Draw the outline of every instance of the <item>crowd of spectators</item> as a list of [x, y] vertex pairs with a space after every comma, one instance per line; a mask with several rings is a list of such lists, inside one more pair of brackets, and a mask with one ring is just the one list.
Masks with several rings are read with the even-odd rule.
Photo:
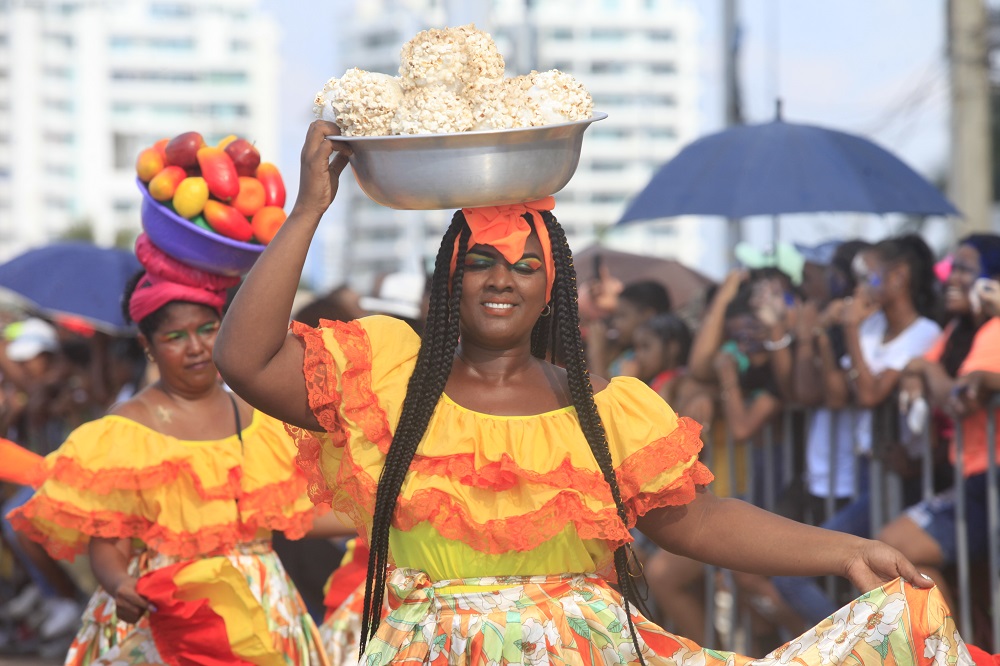
[[[956, 557], [953, 464], [964, 473], [970, 557], [978, 563], [986, 557], [986, 465], [988, 450], [986, 408], [1000, 379], [1000, 236], [976, 235], [963, 239], [941, 263], [918, 235], [902, 235], [871, 244], [856, 239], [800, 248], [735, 270], [704, 294], [701, 312], [674, 312], [672, 284], [648, 280], [626, 283], [605, 269], [581, 288], [581, 315], [589, 365], [597, 376], [638, 376], [666, 399], [679, 414], [703, 424], [704, 460], [715, 474], [714, 492], [743, 498], [797, 520], [886, 541], [900, 549], [951, 596]], [[73, 323], [25, 319], [8, 321], [0, 346], [0, 435], [43, 455], [55, 449], [73, 427], [94, 418], [150, 380], [146, 363], [132, 337], [115, 338]], [[700, 643], [728, 625], [708, 612], [725, 594], [747, 618], [747, 651], [762, 654], [824, 618], [854, 593], [843, 583], [729, 574], [642, 544], [646, 583], [653, 612], [664, 625]], [[37, 547], [5, 528], [0, 593], [0, 643], [56, 647], [71, 638], [84, 601], [94, 585], [80, 567], [63, 568]], [[425, 277], [396, 273], [382, 278], [372, 296], [363, 298], [345, 285], [313, 299], [292, 317], [315, 327], [320, 318], [347, 321], [374, 311], [403, 318], [419, 333], [426, 310]], [[303, 592], [317, 592], [306, 600], [312, 612], [321, 613], [321, 583], [336, 563], [339, 550], [321, 542], [281, 542], [275, 546]], [[888, 470], [900, 480], [902, 510], [873, 524], [872, 495], [872, 476]], [[935, 497], [922, 499], [921, 457], [928, 437], [932, 447]], [[4, 513], [30, 498], [31, 488], [3, 488]], [[959, 421], [966, 446], [962, 460], [949, 455]]]

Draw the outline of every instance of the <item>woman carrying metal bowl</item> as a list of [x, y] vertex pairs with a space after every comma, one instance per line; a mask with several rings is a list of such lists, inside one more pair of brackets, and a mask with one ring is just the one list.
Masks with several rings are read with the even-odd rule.
[[[251, 271], [221, 329], [214, 355], [225, 380], [251, 404], [287, 422], [298, 437], [300, 462], [313, 476], [314, 501], [327, 501], [350, 516], [371, 550], [361, 640], [366, 665], [414, 660], [423, 663], [725, 663], [731, 655], [708, 650], [655, 626], [639, 611], [629, 529], [635, 525], [660, 547], [718, 566], [763, 574], [844, 575], [866, 594], [823, 624], [768, 656], [766, 662], [884, 662], [931, 653], [943, 663], [967, 660], [968, 654], [937, 591], [897, 551], [883, 544], [794, 523], [735, 500], [717, 498], [706, 488], [713, 476], [698, 460], [700, 426], [681, 417], [640, 380], [624, 377], [608, 381], [588, 374], [579, 332], [575, 272], [566, 236], [552, 214], [552, 198], [516, 205], [464, 209], [456, 212], [438, 251], [423, 342], [404, 324], [381, 316], [311, 328], [287, 323], [306, 253], [321, 217], [333, 199], [349, 155], [325, 137], [339, 133], [334, 123], [314, 121], [304, 142], [298, 199], [288, 220]], [[380, 621], [384, 596], [388, 599], [389, 616]]]

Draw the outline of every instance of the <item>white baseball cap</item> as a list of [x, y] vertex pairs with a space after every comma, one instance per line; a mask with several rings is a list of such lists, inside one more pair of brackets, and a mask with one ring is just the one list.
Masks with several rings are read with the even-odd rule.
[[393, 315], [410, 319], [416, 319], [420, 316], [426, 281], [426, 276], [420, 273], [410, 272], [399, 272], [386, 275], [381, 283], [377, 296], [369, 297], [362, 297], [359, 302], [361, 308], [369, 312]]
[[41, 319], [32, 318], [23, 322], [16, 329], [16, 336], [7, 344], [6, 355], [11, 361], [20, 362], [29, 361], [44, 352], [56, 352], [59, 348], [59, 341], [55, 327]]

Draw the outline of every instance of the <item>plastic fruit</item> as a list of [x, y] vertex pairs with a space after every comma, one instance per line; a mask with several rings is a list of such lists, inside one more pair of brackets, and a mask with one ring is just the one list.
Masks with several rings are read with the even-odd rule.
[[200, 214], [209, 198], [209, 191], [204, 178], [200, 177], [186, 177], [177, 187], [172, 200], [175, 211], [184, 218], [191, 219]]
[[225, 146], [225, 151], [231, 158], [235, 166], [239, 176], [248, 177], [254, 177], [261, 161], [260, 155], [256, 148], [248, 141], [242, 138], [237, 138]]
[[204, 216], [207, 222], [215, 232], [232, 239], [244, 242], [249, 241], [254, 235], [249, 221], [233, 207], [221, 202], [210, 199], [206, 203], [204, 209]]
[[251, 225], [253, 232], [253, 236], [261, 243], [266, 245], [272, 240], [284, 222], [286, 218], [285, 212], [282, 208], [274, 206], [267, 206], [260, 209], [253, 217], [251, 221]]
[[197, 157], [198, 150], [205, 146], [205, 141], [200, 133], [192, 131], [180, 134], [169, 141], [164, 148], [167, 164], [187, 168], [197, 166], [198, 162]]
[[265, 193], [265, 205], [269, 206], [284, 207], [286, 195], [284, 183], [278, 169], [274, 164], [262, 162], [257, 169], [256, 176], [264, 187]]
[[136, 171], [140, 180], [147, 183], [166, 166], [165, 161], [162, 154], [152, 147], [144, 150], [138, 155], [136, 162]]
[[225, 151], [219, 148], [206, 146], [197, 151], [197, 162], [211, 194], [217, 198], [227, 201], [238, 194], [240, 185], [233, 161]]
[[165, 164], [166, 164], [166, 155], [165, 148], [171, 139], [165, 138], [154, 143], [152, 147], [155, 150], [160, 154]]
[[253, 217], [265, 204], [265, 194], [263, 185], [255, 178], [249, 177], [239, 177], [239, 183], [240, 189], [236, 197], [231, 201], [231, 205], [248, 218]]
[[225, 149], [229, 144], [237, 139], [237, 135], [231, 134], [225, 137], [218, 142], [215, 146], [221, 149]]
[[210, 232], [214, 233], [214, 231], [210, 225], [209, 226], [207, 222], [202, 214], [200, 214], [191, 219], [191, 222], [200, 228]]
[[183, 168], [179, 166], [168, 166], [163, 169], [154, 177], [149, 181], [149, 191], [152, 198], [160, 202], [164, 202], [172, 200], [178, 186], [188, 176]]

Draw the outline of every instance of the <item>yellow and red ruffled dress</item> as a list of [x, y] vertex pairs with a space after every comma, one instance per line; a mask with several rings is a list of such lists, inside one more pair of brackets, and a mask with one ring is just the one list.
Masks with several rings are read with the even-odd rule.
[[[235, 435], [219, 440], [189, 441], [167, 436], [125, 417], [110, 415], [81, 426], [45, 462], [47, 479], [30, 501], [10, 515], [14, 527], [42, 544], [55, 558], [70, 559], [86, 551], [90, 537], [129, 538], [137, 545], [129, 568], [137, 578], [185, 562], [202, 562], [215, 557], [231, 572], [232, 564], [249, 586], [247, 601], [264, 622], [247, 622], [238, 631], [265, 630], [270, 636], [257, 636], [256, 649], [283, 656], [282, 664], [326, 664], [315, 625], [270, 544], [270, 530], [282, 530], [292, 539], [304, 536], [319, 509], [307, 498], [307, 479], [295, 463], [295, 448], [280, 422], [257, 411], [242, 432], [242, 441]], [[117, 621], [113, 599], [99, 589], [84, 612], [83, 625], [67, 656], [67, 664], [165, 664], [154, 642], [148, 613], [134, 626]]]
[[[362, 665], [377, 666], [395, 662], [483, 665], [562, 663], [587, 665], [634, 663], [638, 660], [619, 594], [608, 585], [614, 547], [630, 540], [571, 406], [532, 416], [496, 416], [468, 410], [444, 395], [438, 404], [402, 487], [390, 536], [390, 554], [394, 564], [387, 591], [390, 612], [368, 646]], [[287, 426], [300, 443], [299, 464], [312, 474], [311, 495], [352, 516], [363, 540], [369, 535], [378, 479], [415, 362], [419, 341], [406, 324], [384, 317], [371, 317], [348, 323], [323, 321], [318, 329], [292, 323], [306, 350], [304, 368], [311, 408], [324, 431], [314, 432]], [[766, 664], [890, 663], [950, 665], [972, 663], [937, 590], [926, 593], [897, 581], [863, 596], [817, 627], [756, 663]], [[699, 425], [676, 416], [663, 400], [635, 378], [617, 378], [595, 396], [604, 425], [630, 523], [650, 509], [692, 502], [696, 486], [709, 483], [713, 475], [699, 462]], [[751, 659], [703, 648], [634, 614], [646, 663], [676, 666], [743, 664]], [[726, 548], [725, 535], [719, 535], [719, 548]]]

